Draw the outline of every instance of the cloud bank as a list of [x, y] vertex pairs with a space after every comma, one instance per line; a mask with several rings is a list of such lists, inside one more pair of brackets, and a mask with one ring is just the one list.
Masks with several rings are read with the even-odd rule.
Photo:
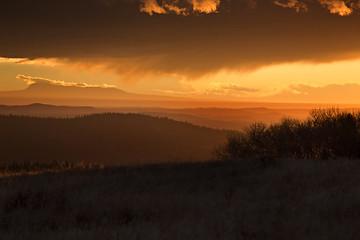
[[350, 103], [355, 103], [360, 101], [360, 95], [358, 94], [360, 90], [360, 83], [349, 83], [341, 84], [329, 84], [321, 86], [314, 86], [306, 84], [294, 84], [289, 86], [285, 89], [278, 93], [272, 96], [266, 97], [263, 99], [268, 101], [287, 102], [292, 102], [325, 103], [333, 104]]
[[48, 84], [56, 86], [69, 87], [88, 88], [114, 88], [115, 86], [105, 84], [101, 85], [94, 85], [81, 82], [80, 83], [70, 82], [61, 81], [57, 80], [54, 80], [43, 78], [29, 76], [19, 75], [16, 78], [24, 81], [28, 84], [26, 85], [39, 84]]
[[301, 12], [308, 11], [308, 8], [306, 3], [298, 0], [275, 0], [274, 3], [275, 4], [282, 7], [287, 8], [294, 8], [297, 12]]
[[[107, 6], [113, 6], [119, 2], [136, 3], [140, 4], [139, 10], [152, 16], [154, 14], [174, 14], [187, 16], [196, 13], [203, 13], [207, 14], [214, 13], [218, 13], [218, 11], [220, 4], [227, 4], [231, 1], [236, 1], [234, 0], [137, 0], [96, 0], [99, 2]], [[318, 4], [329, 10], [330, 13], [337, 14], [341, 16], [346, 16], [352, 14], [354, 10], [359, 9], [360, 4], [360, 0], [272, 0], [275, 5], [287, 8], [292, 8], [299, 12], [304, 12], [309, 10], [309, 5]], [[246, 0], [254, 9], [257, 5], [259, 0]], [[226, 11], [231, 11], [231, 8], [227, 8]]]
[[[359, 8], [359, 5], [360, 1], [356, 0], [357, 1], [345, 0], [317, 0], [316, 2], [320, 4], [325, 8], [328, 9], [330, 13], [337, 14], [341, 16], [347, 16], [352, 14], [355, 10]], [[282, 7], [289, 8], [293, 8], [298, 12], [303, 12], [308, 11], [308, 5], [312, 3], [315, 1], [306, 0], [275, 0], [274, 3], [275, 4]]]
[[157, 0], [141, 0], [140, 12], [144, 12], [150, 14], [148, 15], [153, 15], [154, 13], [161, 14], [168, 14], [172, 13], [174, 14], [188, 16], [186, 15], [197, 13], [206, 13], [204, 14], [216, 13], [220, 4], [220, 0], [162, 0], [160, 5]]
[[266, 66], [280, 63], [303, 62], [318, 63], [354, 59], [360, 57], [360, 20], [358, 0], [236, 0], [86, 0], [32, 0], [13, 0], [3, 2], [0, 11], [0, 57], [28, 59], [24, 62], [33, 62], [39, 59], [51, 59], [80, 68], [96, 67], [117, 73], [123, 81], [135, 81], [149, 77], [169, 76], [192, 80], [223, 70], [250, 71]]

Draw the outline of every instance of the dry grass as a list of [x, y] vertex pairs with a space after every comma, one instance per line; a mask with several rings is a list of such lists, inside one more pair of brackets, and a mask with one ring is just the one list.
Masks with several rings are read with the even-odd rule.
[[65, 161], [66, 162], [60, 162], [54, 161], [50, 163], [34, 163], [26, 161], [25, 162], [19, 163], [15, 162], [11, 164], [4, 164], [0, 165], [0, 177], [7, 177], [14, 176], [27, 175], [40, 174], [46, 172], [59, 172], [78, 169], [84, 170], [97, 169], [101, 169], [105, 167], [101, 164], [95, 163], [91, 163], [83, 161], [74, 163]]
[[360, 163], [356, 160], [339, 159], [326, 161], [316, 160], [276, 160], [269, 163], [259, 160], [247, 160], [236, 162], [215, 162], [134, 167], [125, 167], [83, 170], [77, 169], [61, 172], [5, 177], [0, 178], [0, 223], [1, 239], [77, 239], [155, 239], [307, 239], [356, 239], [360, 234], [359, 224], [360, 220]]

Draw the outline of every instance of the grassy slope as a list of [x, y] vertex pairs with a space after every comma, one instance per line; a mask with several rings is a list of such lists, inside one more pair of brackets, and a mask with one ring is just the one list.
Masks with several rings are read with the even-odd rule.
[[360, 219], [360, 196], [359, 192], [360, 176], [360, 165], [354, 160], [329, 161], [299, 160], [286, 160], [273, 162], [270, 166], [256, 160], [245, 160], [237, 162], [215, 162], [137, 167], [124, 167], [87, 170], [74, 170], [63, 172], [0, 178], [0, 228], [2, 239], [90, 239], [213, 239], [355, 239], [360, 233], [358, 226]]

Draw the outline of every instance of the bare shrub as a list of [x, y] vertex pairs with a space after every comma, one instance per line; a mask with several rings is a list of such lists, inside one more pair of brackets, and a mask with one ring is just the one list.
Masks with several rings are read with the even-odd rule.
[[354, 112], [350, 113], [341, 111], [335, 108], [328, 109], [313, 109], [309, 118], [303, 121], [289, 118], [284, 118], [278, 123], [268, 126], [263, 123], [254, 123], [242, 133], [231, 135], [225, 144], [222, 148], [222, 156], [230, 156], [231, 159], [240, 159], [249, 157], [264, 158], [279, 157], [302, 158], [331, 159], [342, 157], [353, 158], [360, 158], [360, 114]]

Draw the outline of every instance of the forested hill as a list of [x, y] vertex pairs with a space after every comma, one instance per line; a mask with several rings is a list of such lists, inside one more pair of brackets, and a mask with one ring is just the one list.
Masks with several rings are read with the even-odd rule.
[[97, 114], [68, 119], [28, 117], [22, 116], [6, 116], [0, 115], [0, 140], [1, 164], [26, 161], [33, 162], [50, 162], [54, 161], [61, 162], [67, 161], [72, 162], [94, 162], [107, 165], [120, 165], [199, 160], [208, 160], [214, 148], [225, 141], [227, 132], [193, 125], [168, 119], [136, 114], [122, 114], [109, 113], [105, 114]]

